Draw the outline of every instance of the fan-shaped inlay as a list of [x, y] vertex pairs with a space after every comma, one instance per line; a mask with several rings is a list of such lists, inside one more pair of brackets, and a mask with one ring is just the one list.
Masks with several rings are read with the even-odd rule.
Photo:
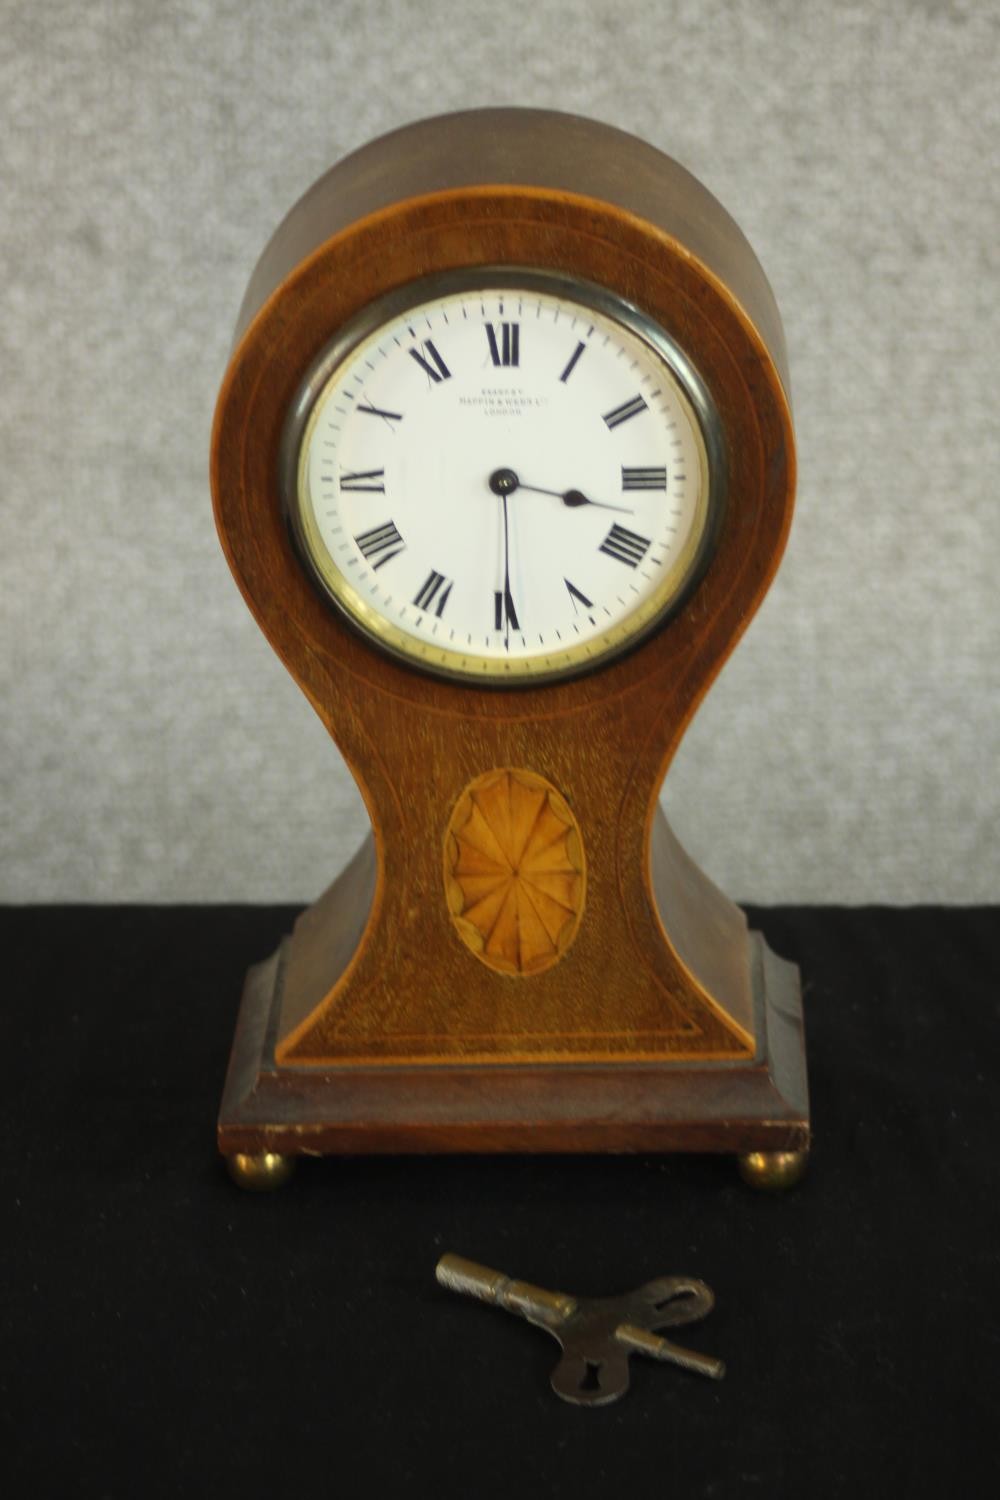
[[471, 782], [454, 807], [445, 840], [445, 887], [449, 909], [460, 937], [474, 954], [493, 969], [509, 975], [537, 975], [559, 961], [574, 938], [584, 906], [585, 872], [583, 846], [578, 823], [564, 798], [545, 778], [521, 768], [490, 771]]

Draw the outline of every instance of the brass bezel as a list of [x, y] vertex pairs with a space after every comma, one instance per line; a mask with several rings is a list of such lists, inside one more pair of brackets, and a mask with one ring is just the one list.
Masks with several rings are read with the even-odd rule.
[[[323, 594], [362, 635], [406, 664], [439, 677], [493, 687], [516, 687], [566, 679], [604, 667], [638, 645], [678, 611], [706, 570], [718, 532], [726, 494], [726, 466], [723, 430], [713, 399], [698, 371], [674, 340], [634, 305], [605, 288], [579, 278], [529, 267], [487, 266], [444, 271], [419, 279], [376, 299], [341, 328], [313, 361], [297, 392], [282, 435], [279, 481], [282, 503], [300, 557]], [[690, 535], [656, 591], [605, 633], [565, 650], [514, 657], [490, 657], [442, 648], [411, 634], [376, 611], [354, 588], [329, 554], [316, 526], [308, 485], [308, 451], [325, 390], [343, 363], [394, 319], [445, 296], [492, 290], [536, 290], [572, 301], [620, 324], [652, 349], [691, 421], [702, 476], [696, 513]]]

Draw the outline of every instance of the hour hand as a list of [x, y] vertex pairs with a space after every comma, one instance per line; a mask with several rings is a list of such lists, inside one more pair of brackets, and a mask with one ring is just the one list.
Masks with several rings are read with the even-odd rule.
[[564, 506], [575, 508], [583, 506], [592, 506], [622, 513], [634, 514], [633, 509], [591, 499], [577, 489], [570, 489], [561, 493], [560, 497]]
[[591, 499], [578, 489], [573, 488], [562, 491], [557, 491], [524, 483], [516, 472], [508, 467], [495, 470], [490, 476], [488, 483], [492, 492], [505, 498], [518, 490], [546, 495], [560, 499], [565, 506], [572, 508], [591, 506], [628, 514], [634, 514], [633, 509]]

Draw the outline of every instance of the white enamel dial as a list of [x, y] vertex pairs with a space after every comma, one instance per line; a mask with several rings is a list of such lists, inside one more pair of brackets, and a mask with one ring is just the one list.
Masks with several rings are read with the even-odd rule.
[[685, 589], [705, 552], [712, 510], [706, 440], [694, 405], [690, 373], [644, 330], [624, 304], [527, 272], [520, 284], [458, 288], [395, 312], [319, 371], [303, 402], [288, 505], [301, 548], [320, 583], [353, 621], [391, 650], [431, 670], [494, 681], [558, 676], [595, 664], [628, 646], [663, 618]]

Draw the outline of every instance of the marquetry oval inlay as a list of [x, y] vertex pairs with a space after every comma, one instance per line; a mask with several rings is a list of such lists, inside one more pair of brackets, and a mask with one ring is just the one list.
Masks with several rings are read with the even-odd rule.
[[524, 769], [497, 769], [474, 779], [462, 793], [452, 813], [445, 838], [444, 869], [447, 902], [457, 932], [468, 948], [489, 967], [507, 975], [538, 975], [559, 961], [574, 939], [583, 910], [585, 895], [585, 862], [580, 828], [567, 802], [544, 777]]

